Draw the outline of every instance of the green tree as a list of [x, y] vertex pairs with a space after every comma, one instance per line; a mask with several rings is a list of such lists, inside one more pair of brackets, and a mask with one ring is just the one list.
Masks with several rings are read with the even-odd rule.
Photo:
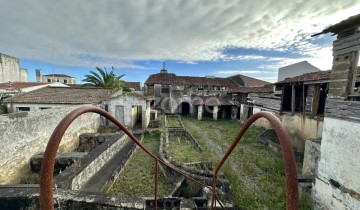
[[105, 67], [104, 70], [98, 67], [96, 67], [96, 68], [98, 72], [92, 71], [89, 72], [92, 74], [85, 75], [85, 79], [81, 80], [84, 82], [83, 86], [98, 87], [109, 88], [113, 90], [117, 90], [124, 87], [125, 86], [125, 82], [120, 79], [126, 74], [119, 75], [121, 76], [116, 76], [114, 72], [113, 73], [114, 69], [112, 66], [112, 71], [108, 72]]

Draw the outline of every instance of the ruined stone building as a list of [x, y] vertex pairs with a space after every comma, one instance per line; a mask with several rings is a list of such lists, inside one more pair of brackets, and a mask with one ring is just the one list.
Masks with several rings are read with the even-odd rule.
[[7, 82], [27, 82], [28, 78], [28, 74], [26, 69], [20, 68], [19, 59], [11, 56], [0, 53], [0, 83]]
[[261, 86], [268, 83], [263, 81], [241, 75], [237, 75], [227, 78], [222, 78], [211, 76], [202, 77], [182, 76], [178, 76], [172, 73], [168, 73], [164, 68], [160, 73], [151, 75], [146, 81], [144, 91], [145, 95], [153, 97], [153, 106], [167, 113], [180, 113], [186, 115], [194, 115], [200, 120], [203, 116], [217, 119], [218, 117], [235, 119], [238, 111], [238, 107], [234, 102], [229, 94], [231, 91], [244, 86], [242, 85], [257, 86]]
[[[115, 96], [111, 96], [108, 98], [103, 106], [104, 109], [110, 113], [120, 122], [129, 128], [136, 128], [145, 130], [149, 124], [150, 120], [150, 100], [144, 96], [134, 92], [130, 92]], [[108, 125], [108, 122], [104, 123]]]
[[39, 82], [50, 83], [59, 82], [65, 84], [76, 84], [76, 78], [72, 77], [68, 75], [62, 74], [55, 74], [41, 75], [41, 71], [40, 69], [36, 69], [36, 81]]
[[326, 100], [325, 114], [320, 152], [312, 192], [312, 196], [317, 209], [360, 209], [360, 158], [359, 154], [360, 142], [360, 106], [358, 88], [359, 82], [357, 77], [359, 73], [360, 28], [360, 14], [349, 18], [327, 28], [317, 35], [327, 33], [332, 33], [337, 35], [337, 39], [333, 42], [333, 65], [331, 71], [328, 96]]

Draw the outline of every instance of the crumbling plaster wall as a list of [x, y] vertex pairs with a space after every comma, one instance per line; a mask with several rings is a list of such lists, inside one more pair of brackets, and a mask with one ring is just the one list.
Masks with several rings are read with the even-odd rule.
[[[123, 122], [125, 126], [131, 127], [134, 125], [133, 122], [133, 117], [134, 119], [141, 113], [137, 113], [133, 107], [137, 106], [141, 106], [141, 109], [139, 109], [141, 112], [142, 128], [144, 129], [149, 125], [150, 119], [150, 102], [131, 95], [129, 94], [124, 94], [119, 96], [118, 96], [107, 100], [108, 106], [108, 112], [112, 114], [112, 115], [116, 117], [115, 112], [115, 107], [118, 106], [124, 106], [124, 122]], [[120, 122], [122, 121], [118, 119]]]
[[[269, 112], [277, 116], [282, 123], [286, 130], [290, 136], [292, 141], [292, 145], [299, 151], [304, 151], [305, 147], [305, 141], [308, 139], [317, 139], [321, 138], [322, 134], [323, 126], [323, 120], [320, 118], [311, 118], [307, 116], [300, 115], [294, 114], [296, 115], [286, 114], [280, 114], [273, 112]], [[271, 127], [270, 123], [264, 118], [257, 120], [254, 124], [257, 126], [261, 126], [267, 128]], [[253, 112], [254, 114], [261, 111], [263, 109], [254, 107]]]
[[[54, 109], [30, 112], [23, 112], [4, 115], [0, 116], [0, 139], [1, 143], [0, 152], [0, 184], [12, 184], [16, 183], [20, 180], [22, 175], [27, 173], [29, 169], [29, 161], [32, 156], [41, 152], [44, 152], [49, 139], [56, 126], [66, 114], [78, 107], [63, 107]], [[62, 139], [59, 149], [59, 152], [69, 151], [75, 148], [78, 143], [77, 138], [81, 133], [90, 132], [95, 132], [99, 125], [99, 114], [85, 113], [78, 118], [70, 125]]]
[[326, 117], [324, 121], [324, 127], [321, 148], [321, 157], [318, 166], [317, 175], [313, 187], [312, 196], [317, 209], [360, 209], [360, 181], [359, 177], [360, 171], [359, 151], [360, 145], [360, 126], [359, 121], [344, 120]]

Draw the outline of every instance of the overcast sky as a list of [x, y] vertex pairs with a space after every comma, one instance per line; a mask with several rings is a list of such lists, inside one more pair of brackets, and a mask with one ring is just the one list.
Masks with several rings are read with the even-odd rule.
[[334, 38], [329, 34], [316, 37], [309, 37], [329, 26], [360, 12], [360, 0], [343, 0], [339, 1], [319, 0], [306, 1], [298, 0], [190, 0], [131, 0], [126, 1], [114, 0], [91, 1], [87, 0], [64, 0], [60, 1], [38, 0], [27, 1], [23, 0], [0, 0], [1, 9], [0, 16], [0, 52], [20, 58], [21, 67], [28, 69], [29, 81], [35, 81], [35, 68], [40, 68], [43, 74], [54, 73], [64, 73], [76, 77], [78, 82], [91, 70], [96, 66], [109, 68], [114, 65], [117, 74], [126, 74], [125, 80], [144, 82], [149, 75], [158, 72], [162, 66], [162, 62], [166, 61], [168, 71], [180, 75], [190, 75], [197, 76], [212, 75], [224, 77], [239, 73], [269, 80], [277, 78], [277, 69], [282, 66], [305, 60], [323, 70], [331, 69], [331, 48]]

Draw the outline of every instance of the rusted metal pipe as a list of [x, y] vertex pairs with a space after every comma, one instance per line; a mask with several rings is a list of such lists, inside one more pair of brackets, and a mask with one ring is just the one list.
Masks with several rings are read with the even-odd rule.
[[270, 113], [266, 112], [260, 112], [251, 116], [243, 125], [236, 137], [218, 165], [213, 175], [212, 188], [212, 196], [211, 209], [214, 209], [214, 205], [216, 196], [216, 183], [217, 175], [219, 171], [223, 164], [234, 149], [240, 140], [243, 135], [253, 122], [260, 118], [266, 118], [270, 123], [275, 130], [280, 142], [281, 151], [283, 158], [285, 166], [285, 171], [286, 203], [286, 210], [298, 210], [298, 184], [296, 168], [295, 159], [294, 153], [291, 144], [290, 138], [285, 129], [281, 123], [279, 119]]
[[157, 210], [157, 203], [158, 187], [158, 160], [155, 160], [155, 178], [154, 176], [155, 180], [155, 185], [154, 200], [154, 206], [155, 210]]
[[96, 107], [90, 106], [84, 106], [76, 109], [72, 111], [66, 116], [61, 120], [53, 132], [48, 142], [43, 158], [40, 173], [40, 208], [44, 210], [54, 209], [53, 196], [53, 178], [55, 159], [58, 148], [61, 140], [66, 130], [73, 121], [79, 116], [85, 113], [91, 113], [89, 112], [97, 113], [103, 116], [112, 122], [122, 130], [143, 150], [150, 156], [162, 164], [168, 167], [174, 171], [180, 174], [186, 178], [196, 183], [201, 186], [205, 187], [211, 190], [212, 188], [192, 178], [186, 174], [176, 169], [162, 160], [146, 149], [144, 145], [124, 126], [119, 122], [111, 115], [107, 112], [102, 109]]
[[[295, 166], [295, 160], [291, 145], [287, 134], [278, 119], [270, 114], [266, 113], [258, 113], [251, 117], [244, 125], [237, 136], [237, 137], [222, 160], [219, 164], [213, 176], [212, 184], [212, 188], [192, 178], [186, 174], [176, 169], [159, 158], [146, 149], [144, 145], [124, 126], [111, 115], [107, 112], [97, 107], [86, 106], [74, 110], [62, 119], [54, 131], [50, 138], [45, 151], [40, 174], [40, 209], [54, 209], [53, 196], [53, 176], [55, 159], [58, 148], [62, 137], [69, 126], [76, 118], [82, 114], [92, 112], [100, 114], [112, 122], [122, 130], [141, 148], [149, 155], [156, 160], [156, 173], [158, 173], [158, 164], [159, 162], [188, 179], [202, 186], [212, 190], [212, 202], [211, 206], [213, 210], [213, 205], [216, 199], [218, 201], [216, 194], [216, 180], [217, 174], [222, 165], [236, 145], [247, 128], [257, 119], [261, 117], [267, 118], [274, 127], [279, 138], [285, 164], [286, 185], [287, 193], [287, 209], [297, 209], [297, 180]], [[156, 204], [153, 206], [157, 206], [157, 186], [158, 174], [156, 174], [155, 199]], [[288, 176], [296, 178], [295, 181]], [[224, 209], [223, 205], [219, 202], [222, 208]]]

